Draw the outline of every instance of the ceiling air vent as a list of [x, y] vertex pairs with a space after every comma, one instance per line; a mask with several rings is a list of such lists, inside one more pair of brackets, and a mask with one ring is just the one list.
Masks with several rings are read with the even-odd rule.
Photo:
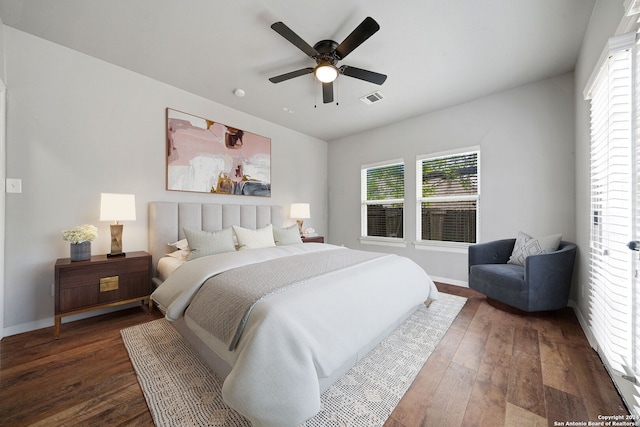
[[364, 96], [360, 98], [361, 101], [368, 105], [381, 101], [384, 97], [380, 92], [377, 91], [370, 94]]

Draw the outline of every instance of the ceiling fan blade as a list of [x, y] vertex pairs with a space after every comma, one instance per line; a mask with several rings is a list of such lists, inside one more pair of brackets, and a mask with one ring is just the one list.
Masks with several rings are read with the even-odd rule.
[[334, 101], [333, 87], [333, 83], [331, 82], [329, 83], [322, 83], [323, 95], [323, 103], [330, 103]]
[[362, 69], [345, 65], [345, 66], [340, 67], [340, 71], [343, 75], [355, 78], [369, 82], [379, 85], [382, 85], [385, 81], [387, 77], [386, 75]]
[[284, 74], [269, 78], [272, 83], [278, 83], [297, 77], [308, 74], [313, 73], [314, 69], [310, 67], [290, 72]]
[[350, 35], [346, 37], [342, 43], [337, 47], [335, 51], [340, 60], [344, 58], [355, 49], [380, 29], [379, 25], [372, 17], [366, 17], [363, 21]]
[[311, 46], [307, 43], [288, 27], [284, 23], [280, 22], [277, 22], [273, 24], [272, 23], [271, 28], [291, 43], [297, 47], [310, 57], [314, 57], [318, 55], [318, 52]]

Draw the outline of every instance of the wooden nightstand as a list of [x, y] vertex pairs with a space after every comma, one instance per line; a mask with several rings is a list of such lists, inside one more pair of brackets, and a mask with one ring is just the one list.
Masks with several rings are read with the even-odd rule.
[[55, 338], [59, 338], [62, 317], [102, 308], [114, 306], [139, 301], [149, 300], [149, 312], [153, 307], [150, 295], [152, 291], [151, 278], [151, 255], [146, 252], [132, 252], [120, 257], [108, 257], [104, 255], [92, 256], [90, 260], [71, 262], [69, 258], [57, 259], [55, 266], [55, 326], [54, 330]]
[[318, 243], [324, 243], [324, 237], [322, 236], [318, 236], [304, 237], [303, 235], [302, 239], [303, 243], [315, 242]]

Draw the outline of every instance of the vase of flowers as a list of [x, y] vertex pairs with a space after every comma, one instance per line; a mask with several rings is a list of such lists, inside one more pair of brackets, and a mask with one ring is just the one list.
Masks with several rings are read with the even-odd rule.
[[70, 242], [70, 257], [71, 261], [81, 261], [91, 259], [91, 243], [97, 236], [97, 228], [94, 226], [85, 224], [62, 232], [63, 240]]

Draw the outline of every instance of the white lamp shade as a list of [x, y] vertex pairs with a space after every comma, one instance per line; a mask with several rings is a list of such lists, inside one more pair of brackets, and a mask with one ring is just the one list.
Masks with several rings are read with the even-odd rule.
[[338, 76], [338, 71], [336, 67], [330, 64], [322, 64], [318, 66], [314, 71], [316, 78], [320, 81], [324, 83], [329, 83], [334, 81]]
[[305, 219], [310, 218], [310, 205], [307, 203], [292, 203], [291, 206], [291, 212], [290, 217], [296, 219]]
[[102, 193], [101, 198], [100, 221], [132, 221], [136, 220], [135, 200], [135, 196], [131, 194], [124, 194]]

